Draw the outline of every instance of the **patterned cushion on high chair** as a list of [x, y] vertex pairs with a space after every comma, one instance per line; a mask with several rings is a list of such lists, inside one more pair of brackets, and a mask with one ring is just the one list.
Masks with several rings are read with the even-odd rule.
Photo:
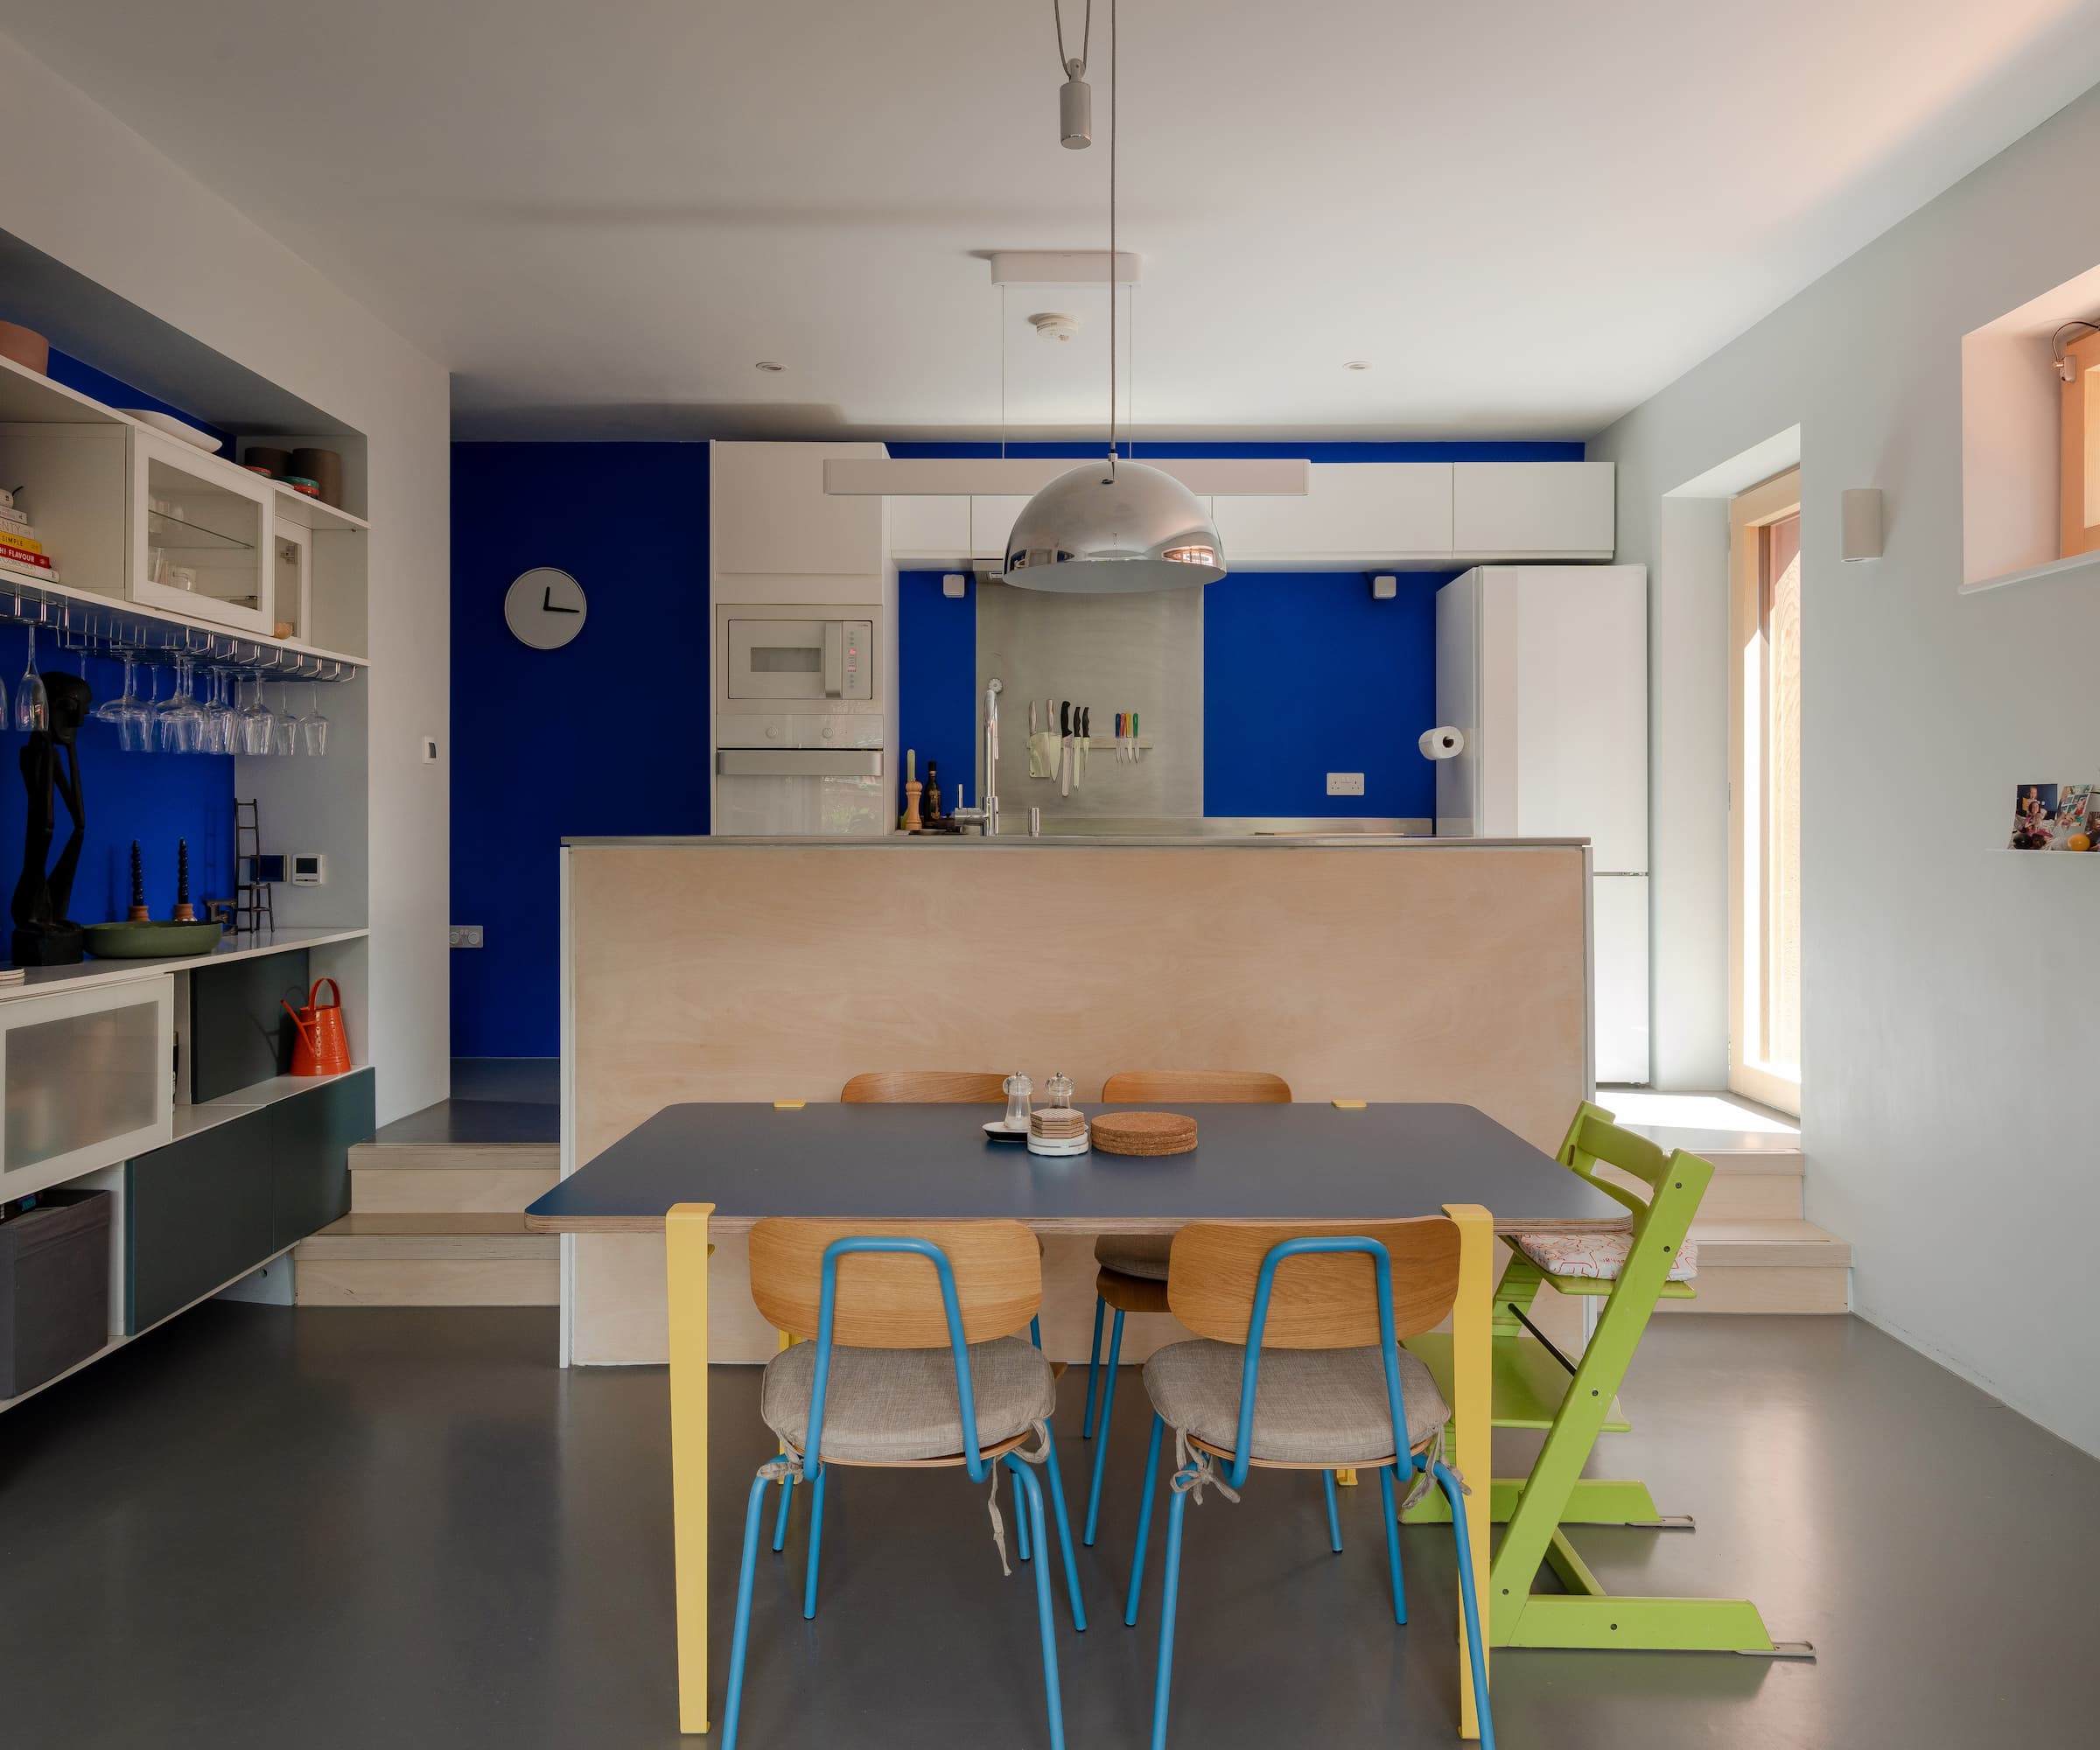
[[[1543, 1270], [1554, 1276], [1615, 1281], [1624, 1270], [1634, 1236], [1627, 1230], [1571, 1234], [1524, 1234], [1513, 1236], [1511, 1242]], [[1697, 1278], [1697, 1242], [1686, 1237], [1665, 1278], [1670, 1283], [1683, 1283]]]

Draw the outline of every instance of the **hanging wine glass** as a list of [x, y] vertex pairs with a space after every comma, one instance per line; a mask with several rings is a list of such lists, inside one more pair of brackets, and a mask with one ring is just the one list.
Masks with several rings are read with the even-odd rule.
[[136, 740], [132, 739], [133, 725], [120, 724], [120, 733], [123, 738], [121, 744], [127, 752], [153, 752], [158, 744], [157, 726], [161, 707], [158, 696], [159, 668], [149, 663], [150, 692], [141, 703], [140, 713], [136, 721]]
[[118, 697], [105, 701], [94, 708], [93, 714], [97, 720], [116, 725], [121, 750], [127, 752], [143, 751], [149, 739], [150, 713], [136, 691], [136, 662], [135, 651], [126, 648], [122, 653], [124, 666], [123, 690]]
[[213, 669], [215, 695], [214, 714], [217, 726], [218, 752], [230, 755], [242, 752], [242, 731], [232, 693], [234, 676], [232, 671], [222, 667]]
[[242, 732], [242, 748], [245, 753], [253, 756], [269, 755], [272, 751], [272, 729], [275, 717], [262, 699], [262, 685], [260, 669], [251, 670], [247, 684], [253, 690], [250, 703], [239, 713]]
[[157, 726], [161, 751], [188, 754], [200, 752], [206, 713], [192, 694], [193, 660], [186, 654], [177, 656], [177, 690], [159, 713]]
[[310, 688], [310, 704], [308, 712], [298, 720], [304, 751], [307, 756], [319, 757], [326, 754], [329, 721], [319, 710], [318, 701], [318, 685]]
[[14, 707], [15, 728], [23, 732], [48, 730], [49, 724], [49, 704], [45, 685], [37, 669], [35, 648], [36, 625], [32, 623], [28, 632], [28, 660], [24, 676], [17, 690]]

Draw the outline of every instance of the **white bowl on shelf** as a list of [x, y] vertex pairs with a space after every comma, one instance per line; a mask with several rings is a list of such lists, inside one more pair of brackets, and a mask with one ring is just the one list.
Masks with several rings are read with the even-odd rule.
[[216, 452], [223, 447], [222, 441], [187, 422], [157, 410], [136, 409], [122, 409], [118, 410], [147, 426], [183, 441], [207, 453]]

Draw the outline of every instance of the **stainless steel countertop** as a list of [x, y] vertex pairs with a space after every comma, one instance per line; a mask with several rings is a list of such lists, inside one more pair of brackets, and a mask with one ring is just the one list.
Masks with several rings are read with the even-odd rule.
[[845, 850], [909, 850], [928, 847], [995, 851], [1088, 848], [1269, 849], [1334, 848], [1364, 850], [1462, 850], [1586, 848], [1587, 838], [1466, 838], [1326, 831], [1205, 836], [1186, 834], [1083, 834], [1066, 832], [1031, 838], [1024, 830], [1018, 834], [1004, 831], [993, 840], [972, 835], [893, 833], [881, 837], [689, 836], [685, 836], [564, 837], [564, 848], [812, 849]]

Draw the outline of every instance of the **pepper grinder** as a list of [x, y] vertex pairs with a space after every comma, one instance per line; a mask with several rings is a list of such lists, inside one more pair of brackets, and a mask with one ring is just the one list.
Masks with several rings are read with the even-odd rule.
[[1026, 1130], [1030, 1117], [1032, 1088], [1031, 1078], [1025, 1074], [1018, 1072], [1006, 1077], [1002, 1085], [1008, 1100], [1004, 1124], [1007, 1130]]
[[906, 780], [904, 787], [905, 806], [900, 822], [901, 830], [907, 833], [916, 833], [922, 830], [920, 808], [921, 787], [915, 776], [915, 750], [906, 749]]

